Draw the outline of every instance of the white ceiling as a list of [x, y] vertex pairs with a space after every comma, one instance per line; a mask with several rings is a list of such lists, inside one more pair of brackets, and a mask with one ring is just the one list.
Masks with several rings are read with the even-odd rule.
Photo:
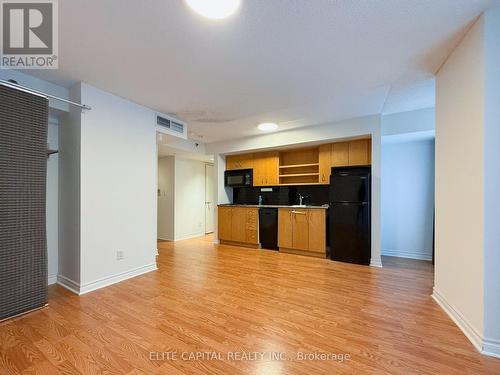
[[434, 105], [434, 74], [478, 15], [492, 4], [493, 0], [244, 0], [238, 13], [229, 19], [216, 21], [202, 18], [193, 12], [180, 0], [74, 0], [59, 2], [59, 24], [60, 58], [58, 71], [35, 71], [30, 73], [66, 87], [80, 80], [159, 111], [174, 115], [187, 122], [193, 137], [208, 142], [254, 135], [259, 122], [279, 122], [281, 129], [312, 125], [370, 114], [400, 112]]

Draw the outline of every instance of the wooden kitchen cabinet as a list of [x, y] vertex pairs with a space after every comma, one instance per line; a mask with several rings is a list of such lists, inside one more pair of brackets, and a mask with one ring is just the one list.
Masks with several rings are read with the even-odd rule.
[[266, 185], [270, 186], [274, 186], [278, 185], [279, 181], [279, 152], [275, 151], [267, 152], [266, 163]]
[[326, 257], [326, 214], [324, 209], [303, 209], [281, 208], [278, 211], [278, 245], [281, 252], [291, 253], [319, 257]]
[[271, 151], [267, 152], [258, 153], [254, 154], [253, 163], [253, 186], [273, 186], [278, 185], [279, 154], [277, 151]]
[[291, 213], [292, 209], [280, 208], [278, 211], [278, 248], [293, 248], [292, 239], [292, 215]]
[[226, 156], [226, 170], [245, 169], [249, 169], [254, 168], [253, 158], [253, 154], [251, 153], [247, 153], [249, 154], [230, 155]]
[[371, 146], [370, 148], [371, 140], [369, 139], [360, 139], [362, 140], [350, 141], [349, 144], [349, 165], [351, 166], [362, 165], [366, 165], [370, 164], [370, 153]]
[[333, 143], [332, 146], [332, 166], [348, 166], [349, 164], [349, 142], [339, 142], [337, 143]]
[[232, 208], [231, 229], [231, 241], [238, 242], [246, 242], [246, 208], [238, 208], [234, 207]]
[[292, 243], [293, 249], [309, 251], [309, 219], [308, 210], [292, 210]]
[[232, 207], [218, 207], [218, 236], [220, 240], [226, 240], [231, 241], [231, 234], [232, 226], [231, 222], [232, 214]]
[[326, 239], [326, 210], [320, 209], [310, 209], [308, 213], [309, 217], [308, 218], [309, 227], [308, 240], [308, 251], [319, 253], [323, 256], [325, 255]]
[[218, 208], [218, 230], [219, 240], [223, 243], [233, 244], [243, 246], [258, 247], [258, 209], [255, 208], [220, 206]]
[[332, 164], [332, 152], [333, 144], [327, 144], [319, 146], [319, 184], [329, 184], [330, 177]]
[[258, 209], [254, 208], [246, 208], [245, 235], [245, 242], [252, 244], [259, 244], [258, 233]]
[[265, 159], [264, 155], [262, 153], [258, 154], [254, 154], [254, 158], [253, 179], [253, 186], [264, 186], [265, 184], [265, 176], [266, 170], [265, 163]]
[[278, 151], [272, 151], [234, 155], [227, 155], [226, 160], [226, 170], [243, 169], [253, 169], [253, 186], [272, 186], [328, 184], [332, 167], [337, 167], [367, 165], [371, 165], [371, 138], [347, 141], [324, 144], [319, 146]]

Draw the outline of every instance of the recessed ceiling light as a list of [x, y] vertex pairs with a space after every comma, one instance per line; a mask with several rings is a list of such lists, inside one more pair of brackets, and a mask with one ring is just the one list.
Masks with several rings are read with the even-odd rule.
[[268, 132], [277, 130], [278, 129], [278, 125], [274, 123], [262, 123], [258, 125], [258, 129], [262, 131]]
[[212, 19], [222, 19], [230, 16], [236, 12], [240, 4], [240, 0], [185, 0], [187, 3], [194, 11], [203, 16]]

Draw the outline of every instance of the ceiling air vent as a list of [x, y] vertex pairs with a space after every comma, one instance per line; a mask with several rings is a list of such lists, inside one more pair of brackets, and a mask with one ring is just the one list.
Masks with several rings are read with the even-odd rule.
[[183, 123], [178, 120], [166, 115], [160, 114], [156, 114], [156, 128], [158, 132], [169, 134], [178, 137], [182, 138], [187, 139], [187, 126]]

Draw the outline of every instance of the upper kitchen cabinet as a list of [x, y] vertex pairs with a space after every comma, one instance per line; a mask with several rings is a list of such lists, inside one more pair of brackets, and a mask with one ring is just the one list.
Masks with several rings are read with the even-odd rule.
[[255, 168], [254, 167], [254, 158], [252, 153], [247, 153], [249, 154], [229, 155], [226, 158], [226, 170], [247, 169]]
[[349, 165], [352, 166], [362, 165], [366, 165], [370, 164], [371, 154], [371, 139], [360, 139], [362, 140], [350, 141], [349, 144]]
[[329, 144], [319, 146], [319, 183], [324, 184], [329, 184], [331, 169], [332, 165], [332, 150], [334, 145]]
[[371, 138], [331, 143], [325, 144], [315, 147], [292, 149], [226, 156], [226, 170], [243, 169], [253, 169], [253, 186], [263, 186], [329, 184], [331, 168], [336, 167], [367, 165], [371, 165]]
[[362, 139], [358, 140], [332, 143], [331, 164], [332, 167], [343, 166], [348, 166], [369, 165], [371, 162], [371, 139]]
[[332, 146], [332, 166], [348, 166], [349, 164], [349, 142], [339, 142], [337, 143], [333, 143]]
[[253, 186], [274, 186], [278, 185], [279, 151], [270, 151], [268, 152], [255, 153], [253, 159]]

